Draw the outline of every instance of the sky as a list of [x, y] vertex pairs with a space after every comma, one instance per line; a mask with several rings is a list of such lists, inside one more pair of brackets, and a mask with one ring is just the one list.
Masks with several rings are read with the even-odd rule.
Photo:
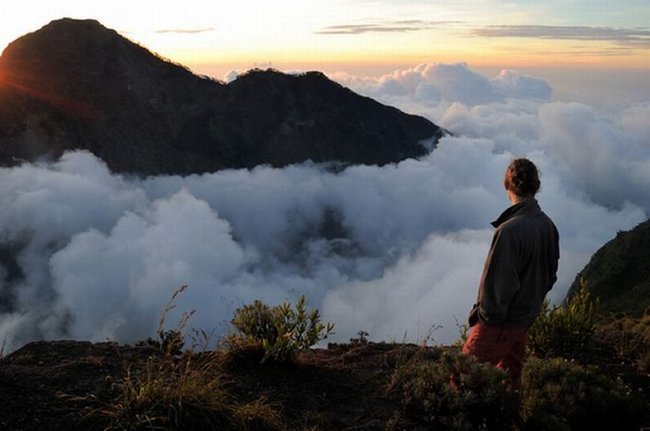
[[[59, 17], [94, 18], [152, 50], [202, 73], [229, 80], [251, 67], [274, 67], [286, 70], [318, 69], [356, 92], [426, 118], [452, 132], [427, 156], [385, 166], [353, 166], [337, 173], [309, 162], [278, 169], [262, 166], [249, 170], [228, 170], [200, 175], [135, 178], [112, 173], [102, 161], [83, 151], [66, 153], [59, 161], [0, 168], [0, 247], [11, 246], [26, 277], [8, 282], [0, 265], [0, 298], [11, 298], [11, 307], [0, 308], [0, 343], [8, 352], [31, 340], [67, 338], [132, 342], [153, 335], [162, 309], [178, 286], [189, 284], [174, 312], [196, 310], [191, 325], [220, 336], [229, 330], [228, 321], [235, 309], [258, 298], [272, 305], [305, 295], [309, 305], [320, 309], [324, 319], [336, 323], [334, 340], [344, 341], [364, 330], [372, 340], [453, 343], [476, 295], [478, 281], [492, 233], [490, 224], [509, 204], [500, 181], [512, 157], [528, 156], [541, 169], [540, 205], [557, 224], [562, 242], [558, 281], [548, 297], [560, 303], [577, 274], [604, 243], [650, 217], [650, 171], [649, 6], [647, 1], [429, 1], [209, 1], [35, 1], [5, 2], [0, 20], [0, 42], [4, 44]], [[319, 233], [325, 221], [339, 223], [342, 237], [326, 239]]]
[[436, 0], [242, 0], [238, 1], [206, 0], [173, 1], [169, 0], [94, 0], [11, 0], [3, 2], [3, 12], [0, 18], [0, 45], [4, 46], [21, 35], [39, 28], [51, 20], [63, 17], [93, 18], [174, 61], [208, 70], [212, 67], [251, 67], [256, 64], [272, 64], [280, 67], [338, 69], [342, 71], [377, 71], [432, 62], [465, 62], [473, 66], [520, 67], [574, 66], [608, 68], [650, 68], [650, 4], [645, 0], [551, 0], [547, 1], [483, 0], [458, 0], [453, 2]]

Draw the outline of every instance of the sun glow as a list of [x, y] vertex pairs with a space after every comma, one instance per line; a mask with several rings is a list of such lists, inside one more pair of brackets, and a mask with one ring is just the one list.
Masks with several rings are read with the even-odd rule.
[[[550, 65], [586, 65], [604, 67], [650, 67], [650, 47], [646, 30], [638, 30], [650, 15], [650, 7], [636, 7], [634, 15], [608, 14], [606, 6], [597, 11], [552, 2], [547, 5], [514, 5], [497, 0], [460, 1], [449, 4], [438, 2], [376, 0], [372, 2], [343, 0], [315, 0], [307, 2], [291, 0], [226, 2], [222, 0], [187, 0], [181, 3], [169, 0], [121, 0], [84, 2], [71, 0], [8, 1], [0, 18], [0, 45], [4, 46], [21, 35], [36, 30], [50, 21], [64, 17], [97, 19], [106, 26], [166, 57], [181, 63], [289, 63], [293, 64], [323, 62], [373, 65], [377, 63], [412, 64], [423, 62], [465, 62], [487, 66], [500, 64], [533, 66]], [[505, 37], [507, 32], [520, 36]]]
[[356, 0], [278, 0], [274, 1], [248, 0], [229, 2], [222, 0], [187, 0], [183, 2], [168, 0], [99, 0], [88, 2], [73, 0], [27, 0], [5, 2], [0, 20], [0, 48], [24, 34], [38, 29], [52, 20], [64, 17], [96, 19], [109, 28], [167, 58], [199, 71], [241, 69], [267, 66], [290, 70], [369, 71], [378, 73], [433, 62], [455, 63], [462, 62], [479, 67], [512, 68], [554, 68], [573, 67], [611, 69], [650, 69], [650, 39], [645, 23], [650, 21], [650, 7], [628, 0], [615, 7], [604, 2], [596, 9], [554, 0], [540, 4], [515, 4], [499, 0], [461, 0], [451, 3], [438, 1]]

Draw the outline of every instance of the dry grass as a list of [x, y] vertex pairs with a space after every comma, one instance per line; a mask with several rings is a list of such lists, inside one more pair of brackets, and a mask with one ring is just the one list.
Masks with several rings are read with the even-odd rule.
[[276, 408], [261, 398], [247, 404], [240, 402], [227, 392], [217, 358], [211, 354], [202, 355], [186, 352], [179, 359], [168, 355], [153, 356], [148, 359], [144, 370], [136, 371], [129, 369], [123, 379], [114, 385], [117, 392], [115, 398], [107, 402], [100, 402], [100, 406], [91, 412], [92, 415], [101, 417], [108, 421], [107, 429], [132, 431], [139, 430], [219, 430], [270, 431], [283, 430], [285, 426]]
[[278, 431], [286, 428], [278, 409], [262, 398], [247, 403], [241, 402], [228, 393], [223, 377], [220, 355], [214, 352], [195, 352], [196, 345], [182, 352], [183, 334], [194, 311], [184, 313], [174, 330], [164, 330], [166, 315], [175, 308], [174, 301], [179, 294], [186, 290], [187, 286], [182, 286], [173, 294], [160, 319], [157, 333], [160, 341], [149, 340], [147, 344], [158, 347], [158, 351], [147, 358], [144, 367], [128, 366], [122, 379], [114, 385], [116, 396], [110, 401], [93, 400], [100, 405], [89, 413], [93, 416], [100, 417], [108, 422], [107, 430], [135, 431], [140, 430], [171, 430]]

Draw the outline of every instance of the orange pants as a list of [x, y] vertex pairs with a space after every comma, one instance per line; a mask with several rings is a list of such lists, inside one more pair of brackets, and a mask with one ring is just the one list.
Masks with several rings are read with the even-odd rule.
[[521, 376], [523, 367], [525, 360], [525, 354], [528, 335], [528, 327], [489, 326], [479, 323], [473, 327], [470, 335], [466, 341], [462, 349], [463, 353], [475, 356], [481, 362], [489, 362], [499, 368], [503, 369], [509, 373], [513, 388], [518, 389], [521, 384]]

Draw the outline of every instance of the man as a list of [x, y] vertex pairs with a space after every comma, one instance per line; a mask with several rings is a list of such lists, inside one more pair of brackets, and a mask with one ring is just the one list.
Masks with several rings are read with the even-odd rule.
[[554, 223], [540, 208], [535, 196], [540, 186], [538, 171], [529, 159], [520, 158], [512, 161], [505, 172], [504, 184], [507, 195], [513, 205], [501, 214], [492, 225], [496, 228], [485, 264], [479, 285], [477, 302], [470, 312], [469, 321], [472, 331], [463, 348], [463, 352], [476, 356], [480, 362], [488, 362], [509, 372], [513, 388], [519, 388], [521, 381], [521, 373], [524, 363], [528, 329], [539, 313], [544, 299], [556, 280], [559, 255], [559, 235]]

